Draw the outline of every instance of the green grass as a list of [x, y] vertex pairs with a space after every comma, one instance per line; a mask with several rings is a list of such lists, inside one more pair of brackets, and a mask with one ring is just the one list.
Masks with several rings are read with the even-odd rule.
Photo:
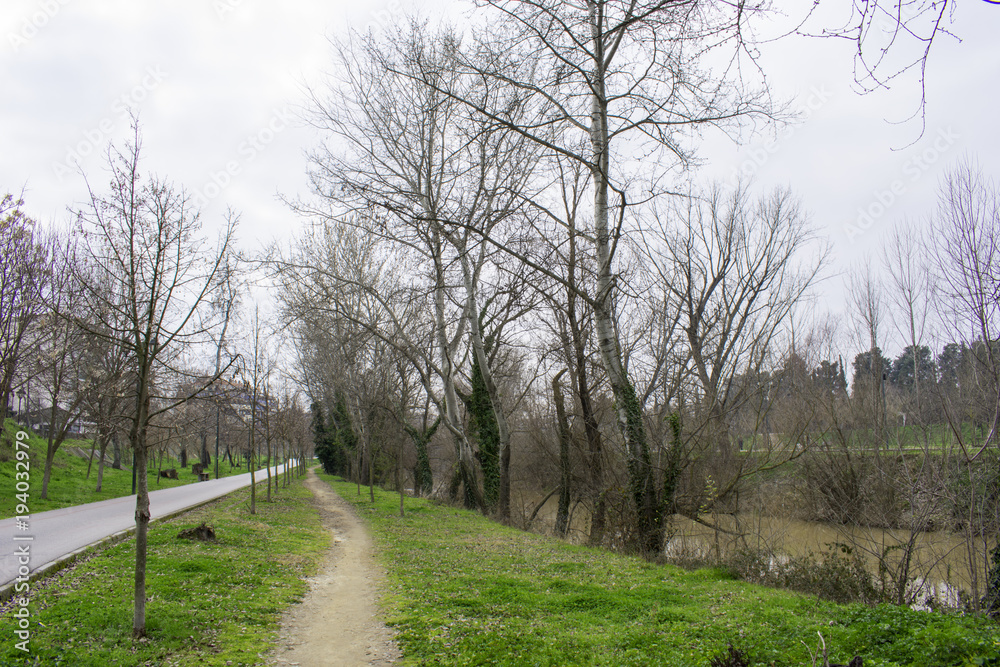
[[[147, 582], [147, 639], [135, 642], [131, 638], [134, 543], [132, 539], [108, 548], [53, 579], [32, 584], [30, 657], [15, 648], [14, 619], [6, 611], [0, 618], [0, 665], [132, 666], [137, 665], [264, 665], [264, 657], [276, 640], [281, 611], [306, 593], [304, 577], [315, 571], [320, 556], [329, 545], [329, 533], [322, 529], [308, 490], [297, 481], [287, 489], [279, 489], [274, 503], [261, 502], [258, 488], [257, 515], [249, 515], [249, 489], [241, 490], [174, 520], [153, 526], [150, 531]], [[204, 521], [216, 529], [218, 543], [203, 543], [177, 539], [178, 531]]]
[[976, 618], [917, 612], [890, 606], [837, 605], [809, 596], [738, 582], [719, 570], [688, 571], [600, 550], [580, 547], [498, 525], [474, 513], [415, 499], [406, 500], [406, 517], [398, 517], [398, 495], [377, 491], [374, 505], [368, 502], [367, 488], [359, 498], [353, 484], [331, 482], [338, 493], [355, 504], [372, 529], [388, 578], [385, 604], [408, 665], [510, 665], [705, 666], [730, 643], [750, 654], [755, 665], [798, 666], [812, 664], [806, 645], [815, 650], [821, 631], [833, 662], [846, 662], [859, 653], [868, 667], [973, 665], [1000, 664], [1000, 630], [995, 624]]
[[[92, 464], [89, 479], [87, 475], [88, 460], [67, 452], [69, 447], [78, 447], [89, 453], [92, 441], [68, 440], [63, 443], [55, 456], [46, 500], [40, 498], [43, 478], [47, 441], [29, 432], [28, 441], [30, 485], [28, 506], [33, 513], [124, 496], [132, 494], [132, 469], [116, 470], [107, 465], [104, 469], [101, 492], [95, 492], [98, 466], [96, 461]], [[0, 518], [14, 517], [17, 500], [15, 496], [16, 463], [11, 443], [19, 427], [11, 420], [7, 420], [4, 437], [0, 445]], [[178, 471], [179, 480], [158, 478], [156, 465], [159, 459], [151, 463], [154, 467], [147, 477], [150, 491], [199, 481], [190, 468], [182, 469], [176, 459], [164, 456], [163, 469], [174, 468]], [[246, 468], [232, 468], [225, 462], [220, 464], [220, 477], [245, 473]], [[123, 464], [128, 465], [131, 459], [123, 454]], [[197, 460], [189, 458], [189, 465]]]

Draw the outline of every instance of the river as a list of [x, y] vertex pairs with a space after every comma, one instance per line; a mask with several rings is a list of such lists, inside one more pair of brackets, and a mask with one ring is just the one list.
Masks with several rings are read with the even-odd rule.
[[[706, 515], [698, 522], [679, 515], [672, 517], [671, 534], [664, 550], [669, 559], [714, 562], [742, 547], [773, 554], [779, 561], [810, 554], [827, 554], [836, 545], [846, 545], [859, 556], [873, 575], [878, 575], [880, 562], [891, 570], [898, 569], [905, 545], [913, 541], [909, 579], [914, 608], [927, 608], [927, 597], [933, 597], [938, 604], [953, 607], [959, 605], [959, 591], [982, 591], [992, 540], [977, 539], [970, 547], [965, 535], [947, 531], [922, 531], [911, 534], [908, 530], [839, 525], [746, 513], [734, 515]], [[568, 538], [575, 542], [585, 542], [589, 528], [589, 517], [582, 503], [574, 508]], [[536, 531], [543, 525], [551, 532], [557, 509], [557, 500], [554, 496], [539, 510], [535, 524]], [[719, 526], [715, 531], [705, 523]]]

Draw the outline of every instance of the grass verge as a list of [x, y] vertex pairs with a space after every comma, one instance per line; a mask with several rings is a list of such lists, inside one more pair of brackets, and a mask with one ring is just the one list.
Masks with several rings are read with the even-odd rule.
[[[104, 468], [101, 492], [95, 492], [98, 466], [95, 460], [87, 477], [88, 459], [69, 453], [70, 448], [77, 448], [89, 453], [91, 448], [90, 440], [68, 440], [56, 451], [46, 500], [40, 498], [47, 445], [47, 441], [29, 432], [28, 446], [31, 486], [30, 509], [35, 514], [54, 509], [132, 495], [132, 469], [115, 470], [108, 465]], [[11, 442], [16, 435], [18, 427], [13, 420], [7, 419], [4, 437], [0, 441], [0, 489], [11, 489], [9, 493], [0, 494], [0, 518], [14, 517], [17, 500], [14, 493], [16, 468]], [[175, 468], [178, 472], [179, 480], [158, 478], [156, 466], [147, 475], [150, 491], [197, 482], [199, 478], [188, 469], [181, 469], [177, 460], [171, 457], [163, 457], [163, 468]], [[233, 468], [227, 463], [221, 463], [220, 477], [246, 473], [246, 468]], [[153, 464], [159, 461], [158, 455]]]
[[[0, 617], [0, 665], [93, 666], [264, 665], [264, 657], [276, 640], [282, 609], [303, 596], [307, 588], [304, 577], [313, 572], [329, 543], [329, 534], [322, 529], [309, 492], [297, 479], [288, 489], [279, 489], [272, 503], [263, 502], [258, 488], [257, 515], [249, 515], [249, 487], [170, 521], [153, 525], [150, 531], [147, 579], [147, 639], [136, 642], [131, 639], [134, 542], [132, 538], [102, 551], [46, 580], [32, 583], [29, 655], [16, 648], [16, 621], [7, 610]], [[177, 539], [178, 531], [204, 521], [215, 528], [218, 541], [213, 543]]]
[[846, 662], [859, 653], [868, 667], [938, 667], [1000, 664], [1000, 627], [984, 619], [919, 612], [892, 606], [839, 605], [809, 596], [735, 581], [721, 570], [690, 571], [562, 542], [495, 524], [480, 515], [418, 499], [406, 499], [406, 517], [399, 517], [399, 495], [377, 491], [374, 505], [368, 501], [367, 488], [359, 498], [355, 486], [322, 475], [370, 524], [388, 579], [385, 602], [408, 665], [575, 665], [704, 667], [731, 644], [749, 654], [754, 665], [779, 667], [809, 665], [821, 631], [833, 662]]

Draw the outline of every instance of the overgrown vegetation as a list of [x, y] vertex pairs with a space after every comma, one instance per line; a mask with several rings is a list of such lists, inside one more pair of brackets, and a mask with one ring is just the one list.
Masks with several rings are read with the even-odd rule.
[[[141, 640], [132, 640], [132, 569], [135, 547], [132, 539], [108, 548], [52, 578], [32, 585], [30, 652], [28, 656], [14, 647], [16, 621], [7, 614], [0, 615], [0, 636], [8, 638], [0, 648], [0, 664], [13, 666], [204, 665], [258, 665], [275, 640], [282, 608], [301, 598], [307, 588], [303, 578], [312, 573], [330, 540], [310, 502], [311, 494], [297, 481], [277, 494], [274, 503], [258, 502], [256, 515], [249, 515], [249, 489], [244, 489], [170, 521], [153, 525], [149, 532], [147, 636]], [[178, 539], [178, 531], [205, 522], [213, 527], [218, 540], [211, 542]]]
[[846, 662], [856, 654], [875, 667], [1000, 664], [1000, 630], [981, 618], [916, 612], [892, 606], [841, 605], [809, 596], [735, 581], [724, 569], [690, 571], [563, 542], [496, 524], [477, 514], [423, 499], [407, 498], [404, 517], [400, 517], [397, 496], [377, 490], [373, 504], [352, 485], [324, 476], [342, 496], [354, 503], [373, 530], [381, 558], [388, 570], [387, 610], [408, 664], [467, 665], [658, 665], [703, 667], [733, 647], [753, 665], [778, 667], [810, 664], [809, 649], [821, 631], [833, 662]]

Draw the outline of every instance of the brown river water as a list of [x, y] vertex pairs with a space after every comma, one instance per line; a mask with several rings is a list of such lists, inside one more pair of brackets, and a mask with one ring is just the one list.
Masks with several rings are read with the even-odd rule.
[[[716, 530], [678, 514], [673, 517], [673, 533], [666, 546], [666, 556], [681, 559], [715, 560], [743, 547], [774, 553], [779, 560], [810, 554], [826, 554], [837, 545], [847, 545], [859, 556], [873, 574], [877, 574], [880, 556], [891, 568], [898, 564], [902, 546], [909, 542], [911, 535], [908, 530], [839, 525], [746, 513], [734, 515], [706, 515], [703, 520], [720, 528]], [[959, 591], [981, 591], [985, 585], [988, 557], [994, 541], [979, 538], [970, 544], [964, 535], [947, 531], [924, 531], [915, 533], [910, 572], [912, 597], [916, 608], [926, 608], [928, 596], [945, 606], [959, 606]], [[582, 505], [578, 505], [571, 516], [570, 541], [585, 542], [589, 529], [589, 516]], [[557, 499], [553, 496], [538, 513], [533, 527], [551, 532], [557, 509]]]

